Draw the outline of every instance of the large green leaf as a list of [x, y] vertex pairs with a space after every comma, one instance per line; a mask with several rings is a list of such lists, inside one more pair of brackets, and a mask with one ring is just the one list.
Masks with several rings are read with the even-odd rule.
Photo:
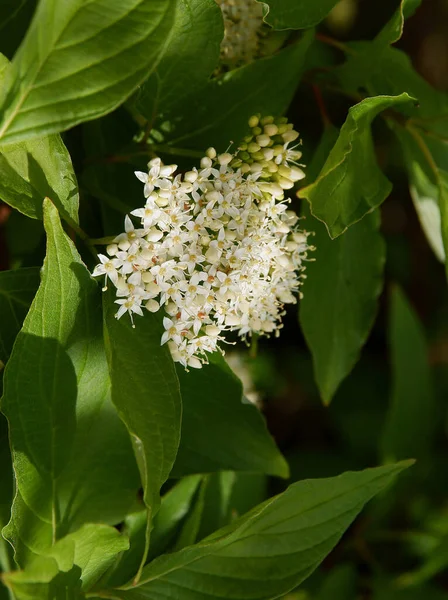
[[16, 559], [21, 566], [31, 557], [42, 552], [69, 530], [88, 520], [115, 523], [120, 521], [133, 503], [138, 486], [138, 475], [128, 436], [109, 400], [109, 379], [102, 337], [99, 291], [70, 240], [63, 231], [56, 208], [47, 199], [44, 204], [44, 222], [47, 233], [47, 253], [39, 289], [18, 336], [5, 371], [2, 409], [8, 420], [17, 487], [10, 523], [4, 532], [15, 548]]
[[179, 450], [171, 475], [177, 477], [197, 473], [206, 473], [224, 470], [259, 472], [284, 477], [288, 476], [288, 465], [276, 446], [266, 427], [265, 421], [257, 408], [243, 398], [242, 384], [229, 368], [219, 354], [212, 356], [208, 366], [186, 373], [182, 368], [178, 369], [183, 405], [182, 433]]
[[64, 130], [83, 121], [96, 118], [111, 111], [124, 101], [157, 65], [171, 33], [174, 14], [174, 0], [67, 0], [62, 3], [57, 0], [41, 0], [26, 37], [15, 55], [0, 98], [1, 113], [0, 138], [1, 143], [11, 143]]
[[[45, 197], [50, 197], [64, 215], [73, 221], [78, 223], [78, 208], [79, 200], [76, 180], [69, 154], [59, 135], [53, 135], [15, 144], [0, 149], [0, 171], [3, 175], [0, 179], [0, 199], [31, 218], [42, 218], [42, 202]], [[9, 63], [5, 57], [0, 54], [0, 90], [5, 76], [9, 69]]]
[[216, 0], [178, 0], [175, 20], [171, 40], [162, 59], [154, 72], [141, 88], [138, 99], [137, 108], [151, 123], [173, 117], [178, 110], [204, 87], [218, 63], [220, 52], [220, 44], [224, 34], [222, 14]]
[[428, 360], [428, 350], [422, 325], [400, 289], [395, 287], [392, 291], [390, 325], [390, 345], [393, 383], [390, 410], [384, 426], [382, 441], [382, 450], [385, 457], [390, 460], [396, 460], [405, 457], [426, 458], [432, 447], [434, 427], [436, 423], [436, 409]]
[[175, 117], [163, 128], [163, 136], [166, 142], [173, 146], [192, 149], [204, 150], [211, 145], [221, 151], [225, 151], [231, 142], [238, 143], [248, 132], [248, 120], [254, 113], [269, 114], [282, 114], [290, 103], [304, 67], [305, 56], [313, 38], [313, 31], [306, 33], [300, 41], [282, 50], [275, 55], [263, 58], [213, 79], [177, 110]]
[[14, 341], [21, 327], [39, 285], [39, 268], [25, 268], [12, 271], [6, 271], [0, 272], [0, 312], [2, 319], [0, 326], [0, 361], [6, 362], [11, 352]]
[[263, 0], [263, 3], [266, 8], [265, 21], [275, 29], [304, 29], [315, 26], [323, 20], [339, 0], [314, 0], [311, 2], [308, 0]]
[[180, 597], [184, 600], [205, 600], [223, 598], [262, 600], [278, 597], [295, 587], [309, 575], [332, 549], [367, 501], [389, 484], [400, 471], [410, 464], [401, 463], [359, 472], [349, 472], [335, 478], [318, 480], [307, 480], [291, 485], [286, 492], [263, 503], [227, 527], [218, 531], [198, 544], [159, 558], [144, 568], [139, 585], [101, 593], [103, 597], [119, 600], [161, 600], [168, 597]]
[[104, 525], [98, 525], [88, 524], [63, 538], [54, 545], [42, 556], [35, 559], [25, 570], [11, 573], [4, 576], [6, 584], [11, 588], [18, 600], [27, 598], [55, 600], [59, 598], [75, 598], [82, 597], [81, 590], [87, 591], [94, 585], [120, 552], [125, 551], [129, 546], [129, 541], [115, 529]]
[[110, 292], [104, 298], [104, 321], [112, 386], [112, 399], [130, 434], [140, 471], [144, 492], [144, 500], [148, 510], [147, 541], [145, 556], [148, 550], [151, 522], [160, 504], [160, 488], [169, 476], [179, 447], [182, 407], [179, 385], [171, 355], [166, 345], [161, 346], [160, 341], [163, 329], [158, 316], [149, 313], [139, 320], [134, 330], [127, 315], [120, 319], [115, 318], [116, 306], [113, 301], [113, 297]]
[[347, 118], [341, 129], [339, 136], [324, 165], [320, 174], [315, 182], [299, 191], [299, 196], [310, 201], [312, 214], [326, 224], [331, 237], [335, 238], [382, 203], [390, 193], [392, 186], [377, 164], [371, 130], [372, 120], [382, 111], [412, 100], [408, 94], [402, 94], [398, 96], [381, 96], [368, 98], [351, 107]]

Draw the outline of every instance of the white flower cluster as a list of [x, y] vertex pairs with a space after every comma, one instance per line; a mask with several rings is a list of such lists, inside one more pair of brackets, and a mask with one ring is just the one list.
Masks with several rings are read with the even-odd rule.
[[260, 40], [260, 34], [263, 23], [263, 9], [261, 4], [255, 0], [215, 0], [221, 9], [223, 14], [225, 30], [224, 34], [224, 38], [221, 44], [221, 63], [231, 68], [250, 62], [256, 58], [259, 50]]
[[117, 289], [118, 319], [125, 313], [143, 315], [142, 306], [153, 313], [164, 307], [162, 344], [168, 342], [174, 360], [188, 367], [200, 368], [203, 362], [207, 362], [207, 352], [214, 353], [226, 330], [236, 331], [244, 338], [248, 335], [278, 333], [284, 304], [297, 302], [294, 295], [298, 291], [309, 246], [307, 242], [308, 233], [298, 230], [298, 216], [288, 208], [288, 200], [284, 198], [284, 191], [305, 175], [294, 163], [302, 154], [288, 145], [299, 136], [284, 119], [252, 117], [250, 121], [255, 136], [249, 136], [235, 155], [225, 153], [218, 156], [212, 147], [208, 150], [198, 169], [175, 175], [177, 165], [164, 165], [158, 157], [149, 161], [149, 172], [135, 172], [144, 185], [145, 206], [130, 213], [141, 221], [136, 228], [128, 215], [125, 220], [125, 230], [107, 248], [107, 256], [99, 254], [100, 262], [92, 275], [108, 277]]

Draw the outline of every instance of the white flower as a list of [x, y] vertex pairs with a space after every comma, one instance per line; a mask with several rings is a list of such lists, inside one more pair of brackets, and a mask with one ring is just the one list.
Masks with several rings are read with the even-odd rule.
[[218, 156], [213, 148], [208, 149], [199, 170], [193, 169], [184, 175], [174, 175], [175, 165], [166, 166], [158, 159], [150, 160], [148, 173], [136, 172], [137, 177], [144, 183], [145, 206], [132, 211], [132, 215], [140, 220], [141, 227], [136, 226], [127, 215], [124, 231], [106, 248], [109, 256], [99, 255], [100, 263], [94, 270], [94, 276], [103, 275], [111, 280], [117, 289], [118, 319], [128, 312], [132, 322], [134, 314], [143, 315], [142, 305], [149, 313], [164, 310], [162, 344], [167, 343], [173, 359], [186, 367], [198, 368], [208, 360], [207, 355], [218, 350], [226, 330], [237, 331], [240, 336], [279, 334], [284, 303], [294, 303], [301, 283], [304, 264], [309, 250], [308, 233], [298, 230], [298, 216], [288, 208], [288, 200], [284, 200], [284, 190], [289, 189], [302, 177], [303, 171], [292, 162], [300, 153], [289, 149], [288, 144], [298, 138], [292, 127], [285, 119], [253, 117], [249, 122], [254, 131], [234, 155], [227, 152]]

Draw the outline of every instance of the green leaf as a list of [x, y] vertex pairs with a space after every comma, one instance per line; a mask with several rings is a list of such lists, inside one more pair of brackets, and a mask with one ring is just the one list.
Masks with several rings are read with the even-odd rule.
[[218, 529], [230, 523], [232, 519], [234, 507], [233, 502], [233, 491], [235, 483], [237, 480], [237, 473], [230, 471], [221, 471], [207, 476], [207, 487], [205, 491], [204, 505], [202, 511], [200, 527], [196, 538], [200, 540], [211, 534]]
[[[257, 60], [212, 80], [190, 100], [176, 111], [175, 118], [166, 125], [162, 133], [165, 141], [172, 146], [193, 149], [203, 150], [212, 145], [219, 151], [225, 151], [231, 141], [238, 143], [248, 132], [248, 119], [254, 114], [281, 114], [286, 110], [292, 98], [303, 71], [306, 54], [313, 38], [313, 31], [307, 32], [300, 41], [284, 49], [272, 56]], [[271, 84], [274, 79], [277, 85]]]
[[[328, 404], [342, 381], [350, 372], [357, 361], [374, 321], [377, 309], [377, 300], [382, 288], [382, 278], [385, 259], [385, 247], [379, 230], [380, 220], [377, 210], [348, 230], [345, 235], [333, 240], [329, 237], [325, 226], [309, 214], [309, 208], [305, 206], [303, 212], [307, 229], [314, 232], [313, 243], [315, 250], [312, 255], [313, 260], [307, 266], [307, 276], [303, 288], [303, 297], [300, 303], [300, 322], [307, 343], [312, 353], [316, 380], [323, 401]], [[313, 180], [338, 136], [338, 130], [327, 126], [307, 172], [307, 181]], [[363, 251], [366, 245], [370, 248], [368, 253]]]
[[[129, 541], [115, 529], [107, 526], [89, 524], [82, 527], [77, 531], [63, 538], [49, 549], [45, 555], [37, 558], [23, 571], [8, 574], [4, 576], [5, 582], [19, 599], [34, 593], [34, 598], [43, 599], [82, 597], [80, 590], [87, 591], [94, 585], [120, 552], [125, 551], [129, 546]], [[54, 587], [62, 585], [65, 592], [75, 596], [55, 595]]]
[[361, 350], [367, 339], [376, 316], [378, 298], [383, 286], [383, 272], [385, 261], [385, 245], [380, 232], [380, 214], [376, 211], [353, 226], [342, 236], [334, 240], [330, 238], [324, 225], [315, 219], [307, 220], [307, 228], [315, 232], [313, 243], [317, 249], [313, 253], [314, 262], [307, 264], [307, 278], [303, 287], [303, 298], [300, 303], [300, 322], [308, 346], [312, 354], [316, 381], [324, 404], [329, 404], [340, 384], [351, 371], [359, 358]]
[[147, 544], [144, 557], [148, 550], [151, 521], [160, 505], [160, 488], [168, 478], [178, 451], [181, 426], [182, 404], [178, 381], [170, 352], [166, 345], [161, 346], [160, 341], [163, 329], [158, 316], [148, 313], [143, 319], [139, 319], [136, 328], [133, 328], [127, 315], [119, 320], [115, 318], [116, 307], [111, 292], [104, 298], [104, 318], [105, 334], [107, 342], [110, 374], [112, 383], [112, 399], [130, 434], [140, 473], [144, 491], [144, 500], [148, 510]]
[[387, 45], [395, 43], [402, 37], [403, 31], [404, 21], [412, 15], [421, 3], [422, 0], [401, 0], [400, 5], [393, 15], [389, 22], [387, 23], [376, 37], [374, 42], [380, 45]]
[[275, 29], [305, 29], [315, 26], [323, 20], [337, 3], [339, 0], [314, 0], [312, 3], [307, 0], [264, 0], [263, 3], [265, 7], [265, 21]]
[[243, 400], [242, 385], [219, 354], [211, 356], [210, 364], [199, 370], [192, 370], [187, 374], [182, 367], [177, 370], [180, 383], [183, 405], [182, 433], [179, 450], [171, 475], [177, 477], [197, 473], [209, 473], [221, 470], [228, 470], [258, 472], [284, 477], [288, 476], [288, 466], [267, 430], [263, 417], [255, 406]]
[[205, 507], [207, 490], [209, 485], [209, 476], [202, 477], [202, 479], [192, 507], [183, 524], [175, 545], [175, 550], [180, 550], [185, 547], [192, 545], [197, 541]]
[[215, 0], [178, 0], [172, 36], [164, 55], [154, 72], [144, 84], [138, 95], [137, 108], [152, 124], [157, 118], [159, 122], [171, 117], [184, 107], [189, 98], [198, 94], [207, 83], [209, 78], [218, 64], [220, 52], [220, 44], [224, 34], [222, 13]]
[[[76, 223], [78, 222], [78, 208], [79, 200], [76, 179], [69, 154], [59, 135], [53, 135], [25, 142], [17, 143], [0, 149], [0, 171], [3, 175], [0, 179], [0, 199], [29, 217], [42, 219], [42, 202], [45, 197], [50, 197], [64, 215]], [[9, 70], [9, 63], [4, 56], [0, 54], [0, 89], [4, 78]]]
[[395, 460], [405, 457], [423, 458], [428, 456], [433, 444], [433, 433], [436, 422], [436, 409], [428, 360], [428, 350], [422, 325], [400, 289], [396, 287], [392, 289], [390, 323], [390, 346], [393, 382], [391, 404], [382, 435], [382, 451], [386, 459]]
[[44, 223], [47, 233], [47, 254], [43, 268], [41, 284], [16, 341], [5, 371], [2, 410], [8, 420], [17, 487], [10, 522], [4, 533], [14, 546], [16, 561], [22, 566], [76, 526], [90, 519], [113, 523], [119, 522], [133, 503], [139, 483], [137, 471], [128, 436], [109, 400], [110, 385], [102, 337], [99, 291], [70, 240], [62, 229], [57, 209], [47, 199], [44, 204]]
[[[151, 532], [150, 549], [147, 557], [150, 560], [162, 553], [172, 544], [180, 525], [188, 514], [198, 487], [201, 481], [201, 476], [196, 475], [184, 478], [178, 482], [162, 497], [160, 508], [153, 520], [153, 528]], [[120, 561], [106, 580], [108, 587], [123, 585], [134, 576], [145, 551], [147, 520], [147, 514], [144, 510], [137, 513], [128, 515], [125, 520], [124, 533], [130, 537], [130, 549], [122, 556]]]
[[386, 199], [392, 189], [392, 185], [382, 172], [376, 161], [371, 129], [372, 120], [382, 111], [412, 100], [408, 94], [402, 94], [398, 96], [381, 96], [368, 98], [350, 108], [347, 119], [341, 129], [339, 136], [326, 161], [316, 181], [299, 191], [299, 196], [310, 201], [312, 214], [326, 224], [331, 237], [335, 238], [378, 206]]
[[105, 4], [102, 0], [68, 0], [62, 3], [57, 0], [41, 0], [26, 36], [14, 58], [0, 98], [1, 111], [0, 136], [1, 143], [10, 143], [61, 131], [87, 120], [94, 119], [111, 111], [124, 101], [157, 65], [171, 33], [174, 14], [174, 0], [114, 0]]
[[309, 576], [336, 544], [367, 501], [389, 484], [399, 472], [411, 464], [407, 462], [358, 472], [345, 473], [336, 478], [304, 481], [291, 485], [286, 492], [263, 503], [227, 527], [218, 531], [198, 544], [159, 558], [144, 568], [139, 585], [111, 591], [110, 597], [119, 600], [156, 600], [177, 595], [184, 600], [203, 600], [225, 598], [260, 600], [279, 596], [292, 589]]
[[16, 270], [0, 272], [0, 313], [2, 316], [2, 321], [0, 327], [0, 361], [6, 363], [12, 349], [14, 341], [21, 327], [39, 285], [39, 268], [24, 268]]

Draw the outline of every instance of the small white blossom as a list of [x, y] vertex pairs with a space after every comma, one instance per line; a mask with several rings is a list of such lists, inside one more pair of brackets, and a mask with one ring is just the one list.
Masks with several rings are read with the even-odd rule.
[[283, 193], [301, 179], [303, 172], [294, 160], [301, 154], [288, 146], [298, 135], [285, 119], [251, 117], [250, 124], [252, 131], [235, 154], [226, 153], [218, 155], [213, 148], [209, 148], [199, 170], [193, 169], [184, 175], [174, 175], [176, 165], [164, 165], [158, 158], [149, 162], [148, 173], [136, 172], [136, 176], [144, 183], [145, 207], [132, 210], [131, 215], [141, 221], [139, 227], [126, 215], [125, 230], [107, 248], [108, 256], [102, 255], [92, 275], [108, 277], [117, 289], [118, 319], [128, 312], [132, 322], [134, 315], [144, 315], [143, 308], [150, 312], [164, 311], [162, 344], [167, 344], [174, 360], [189, 368], [199, 368], [207, 359], [207, 354], [219, 350], [227, 330], [237, 331], [242, 338], [252, 335], [279, 335], [284, 304], [296, 302], [309, 246], [308, 233], [298, 229], [298, 217], [289, 207]]

